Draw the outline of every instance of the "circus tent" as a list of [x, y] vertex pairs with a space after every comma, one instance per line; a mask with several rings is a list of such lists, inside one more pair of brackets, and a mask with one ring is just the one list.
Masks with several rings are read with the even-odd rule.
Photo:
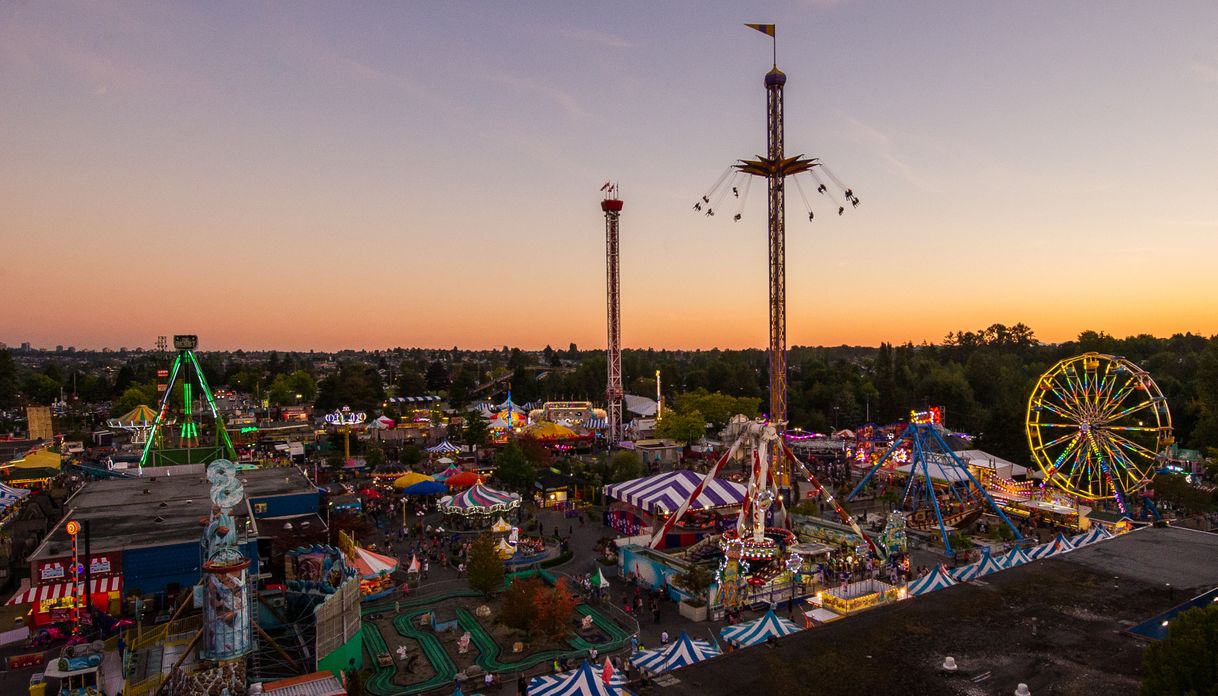
[[911, 582], [908, 587], [908, 593], [912, 596], [919, 596], [923, 594], [945, 588], [957, 584], [957, 582], [945, 569], [943, 565], [937, 565], [929, 574]]
[[737, 647], [746, 647], [762, 643], [772, 637], [781, 637], [801, 630], [796, 624], [789, 620], [778, 617], [771, 608], [762, 617], [746, 622], [725, 627], [720, 630], [720, 635], [728, 642]]
[[[605, 486], [603, 490], [606, 497], [628, 503], [652, 514], [674, 512], [685, 502], [702, 481], [703, 476], [688, 470], [679, 470]], [[706, 509], [739, 505], [745, 497], [746, 489], [744, 485], [722, 479], [712, 478], [689, 509]]]
[[1054, 556], [1073, 550], [1075, 548], [1068, 539], [1065, 538], [1063, 534], [1059, 533], [1054, 539], [1032, 549], [1029, 555], [1033, 560], [1037, 560]]
[[656, 649], [637, 652], [630, 657], [630, 661], [638, 668], [654, 674], [658, 674], [690, 665], [720, 655], [721, 651], [706, 641], [691, 639], [684, 630], [671, 645]]
[[535, 677], [529, 682], [528, 691], [529, 696], [620, 696], [626, 692], [623, 688], [627, 682], [626, 677], [619, 672], [613, 672], [606, 685], [602, 672], [585, 661], [575, 670], [552, 675], [544, 675]]
[[457, 446], [450, 443], [448, 439], [444, 439], [442, 442], [432, 447], [427, 448], [425, 451], [431, 454], [444, 454], [461, 452], [461, 449]]

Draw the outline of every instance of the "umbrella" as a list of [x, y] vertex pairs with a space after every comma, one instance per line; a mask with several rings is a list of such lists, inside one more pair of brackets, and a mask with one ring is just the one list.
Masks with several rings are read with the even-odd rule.
[[401, 490], [404, 495], [433, 495], [443, 493], [447, 491], [445, 484], [437, 481], [421, 481]]
[[383, 498], [383, 494], [379, 491], [375, 489], [368, 487], [358, 490], [359, 494], [367, 498], [372, 499], [379, 499]]
[[477, 473], [465, 471], [448, 477], [445, 482], [447, 486], [454, 488], [462, 488], [472, 486], [481, 482], [481, 478]]
[[395, 489], [401, 490], [423, 481], [434, 481], [433, 477], [417, 472], [407, 472], [395, 480], [393, 484]]

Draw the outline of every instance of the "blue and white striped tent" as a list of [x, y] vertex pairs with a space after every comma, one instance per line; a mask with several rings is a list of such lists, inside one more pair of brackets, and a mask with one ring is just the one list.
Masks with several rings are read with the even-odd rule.
[[796, 624], [789, 620], [781, 618], [775, 615], [774, 611], [770, 608], [761, 618], [722, 628], [720, 633], [724, 640], [737, 647], [745, 647], [762, 643], [771, 637], [781, 637], [801, 630]]
[[442, 397], [434, 395], [427, 395], [424, 396], [390, 397], [387, 402], [397, 404], [406, 404], [423, 406], [440, 402]]
[[682, 632], [672, 644], [661, 648], [637, 652], [630, 657], [630, 661], [638, 668], [654, 674], [658, 674], [690, 665], [721, 654], [720, 650], [705, 641], [691, 639], [686, 632]]
[[988, 547], [983, 547], [981, 556], [978, 560], [971, 564], [954, 569], [950, 572], [953, 578], [961, 582], [965, 582], [1008, 568], [1001, 559], [993, 557]]
[[1036, 560], [1050, 557], [1073, 550], [1075, 546], [1059, 532], [1056, 538], [1032, 549], [1029, 555], [1031, 559]]
[[529, 696], [620, 696], [630, 693], [623, 689], [627, 679], [619, 672], [615, 671], [607, 685], [602, 681], [602, 671], [584, 661], [579, 668], [569, 672], [535, 677], [529, 682], [528, 691]]
[[460, 448], [451, 444], [446, 438], [442, 442], [432, 447], [426, 449], [426, 452], [431, 453], [440, 453], [440, 454], [461, 452]]
[[590, 430], [602, 430], [607, 428], [607, 420], [603, 418], [592, 417], [584, 420], [582, 428], [583, 427]]
[[484, 402], [479, 404], [473, 409], [480, 413], [483, 417], [490, 418], [494, 417], [495, 412], [491, 405]]
[[1099, 525], [1094, 525], [1090, 530], [1073, 537], [1069, 542], [1076, 548], [1092, 544], [1112, 537], [1113, 535], [1105, 528]]
[[1001, 558], [1006, 568], [1012, 568], [1026, 563], [1031, 560], [1025, 551], [1019, 547], [1014, 547]]
[[30, 494], [29, 489], [11, 487], [4, 484], [0, 483], [0, 510], [6, 509]]
[[945, 588], [957, 584], [957, 582], [946, 570], [943, 565], [938, 565], [927, 575], [913, 581], [908, 586], [908, 593], [912, 596], [919, 596], [923, 594]]

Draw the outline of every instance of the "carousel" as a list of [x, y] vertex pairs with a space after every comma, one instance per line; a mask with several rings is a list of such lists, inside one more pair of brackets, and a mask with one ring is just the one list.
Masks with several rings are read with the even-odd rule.
[[494, 517], [499, 517], [518, 510], [521, 502], [519, 495], [494, 489], [481, 483], [477, 483], [460, 493], [442, 498], [438, 504], [448, 529], [464, 531], [485, 530], [491, 527], [495, 521]]

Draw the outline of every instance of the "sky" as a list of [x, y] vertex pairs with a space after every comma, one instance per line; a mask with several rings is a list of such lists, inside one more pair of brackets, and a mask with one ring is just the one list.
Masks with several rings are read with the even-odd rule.
[[1218, 3], [1060, 2], [990, 3], [815, 0], [798, 2], [578, 2], [485, 3], [0, 2], [0, 342], [87, 347], [151, 346], [159, 334], [198, 333], [201, 349], [561, 346], [605, 345], [604, 225], [599, 187], [609, 178], [620, 184], [622, 331], [627, 348], [763, 347], [767, 339], [766, 203], [762, 181], [753, 185], [737, 223], [732, 199], [711, 219], [691, 209], [729, 164], [765, 152], [765, 73], [771, 68], [770, 40], [742, 23], [776, 23], [778, 64], [786, 74], [786, 152], [820, 158], [862, 201], [844, 215], [810, 191], [816, 218], [810, 222], [795, 190], [787, 198], [788, 339], [791, 346], [940, 341], [947, 332], [1024, 322], [1044, 341], [1067, 341], [1086, 328], [1115, 334], [1218, 333]]

